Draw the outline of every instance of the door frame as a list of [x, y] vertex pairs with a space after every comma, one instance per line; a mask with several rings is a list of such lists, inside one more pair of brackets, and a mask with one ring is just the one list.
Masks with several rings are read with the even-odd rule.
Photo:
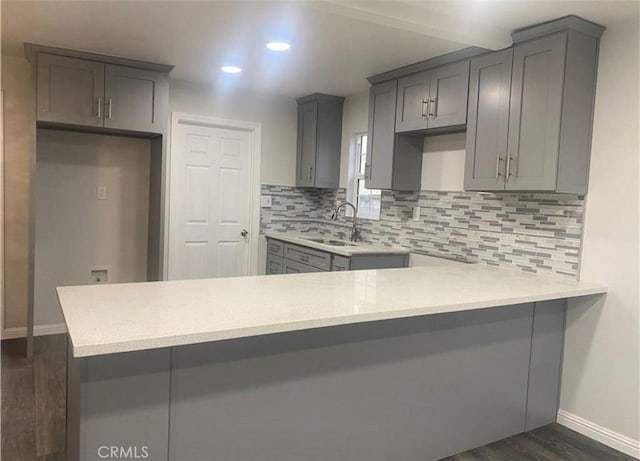
[[168, 280], [170, 253], [170, 240], [175, 230], [172, 224], [172, 212], [177, 205], [171, 191], [175, 178], [171, 167], [174, 157], [179, 152], [178, 135], [180, 125], [194, 125], [215, 128], [222, 128], [248, 132], [251, 137], [250, 148], [249, 173], [250, 221], [248, 225], [249, 233], [247, 275], [258, 275], [258, 264], [260, 217], [261, 178], [261, 144], [262, 124], [258, 122], [244, 121], [192, 114], [180, 112], [171, 112], [171, 119], [169, 149], [166, 166], [167, 170], [167, 182], [166, 187], [167, 199], [165, 203], [165, 218], [164, 259], [164, 280]]

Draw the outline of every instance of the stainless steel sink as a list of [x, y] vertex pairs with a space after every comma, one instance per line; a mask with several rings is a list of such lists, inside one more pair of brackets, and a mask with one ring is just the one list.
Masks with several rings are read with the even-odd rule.
[[329, 238], [307, 238], [306, 240], [331, 246], [357, 246], [358, 244], [353, 242], [333, 239]]

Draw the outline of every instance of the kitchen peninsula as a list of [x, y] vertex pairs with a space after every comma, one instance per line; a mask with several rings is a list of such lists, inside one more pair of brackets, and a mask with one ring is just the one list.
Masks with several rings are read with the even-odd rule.
[[98, 459], [98, 448], [107, 445], [143, 450], [154, 460], [216, 459], [311, 460], [437, 459], [555, 421], [557, 408], [566, 298], [606, 293], [606, 286], [476, 265], [444, 261], [423, 267], [57, 288], [69, 335], [68, 459]]

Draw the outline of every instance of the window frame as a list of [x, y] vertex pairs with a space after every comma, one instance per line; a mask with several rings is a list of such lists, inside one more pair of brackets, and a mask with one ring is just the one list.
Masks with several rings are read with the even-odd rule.
[[[364, 183], [365, 179], [364, 167], [362, 166], [363, 154], [364, 154], [366, 165], [366, 156], [369, 152], [366, 152], [367, 132], [359, 132], [352, 135], [349, 157], [349, 180], [347, 190], [347, 200], [351, 202], [358, 207], [358, 218], [372, 220], [380, 220], [381, 210], [381, 189], [368, 189], [379, 193], [374, 195], [378, 195], [380, 203], [377, 215], [368, 213], [363, 214], [359, 206], [361, 202], [359, 191], [360, 182]], [[353, 216], [353, 212], [350, 207], [346, 209], [346, 216]]]

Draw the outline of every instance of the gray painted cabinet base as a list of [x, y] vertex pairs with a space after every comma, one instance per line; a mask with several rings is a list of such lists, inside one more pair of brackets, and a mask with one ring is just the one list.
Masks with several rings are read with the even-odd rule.
[[70, 360], [69, 399], [69, 438], [71, 459], [97, 460], [100, 446], [147, 447], [150, 460], [387, 460], [410, 459], [434, 460], [555, 421], [566, 300], [348, 325], [171, 348]]

